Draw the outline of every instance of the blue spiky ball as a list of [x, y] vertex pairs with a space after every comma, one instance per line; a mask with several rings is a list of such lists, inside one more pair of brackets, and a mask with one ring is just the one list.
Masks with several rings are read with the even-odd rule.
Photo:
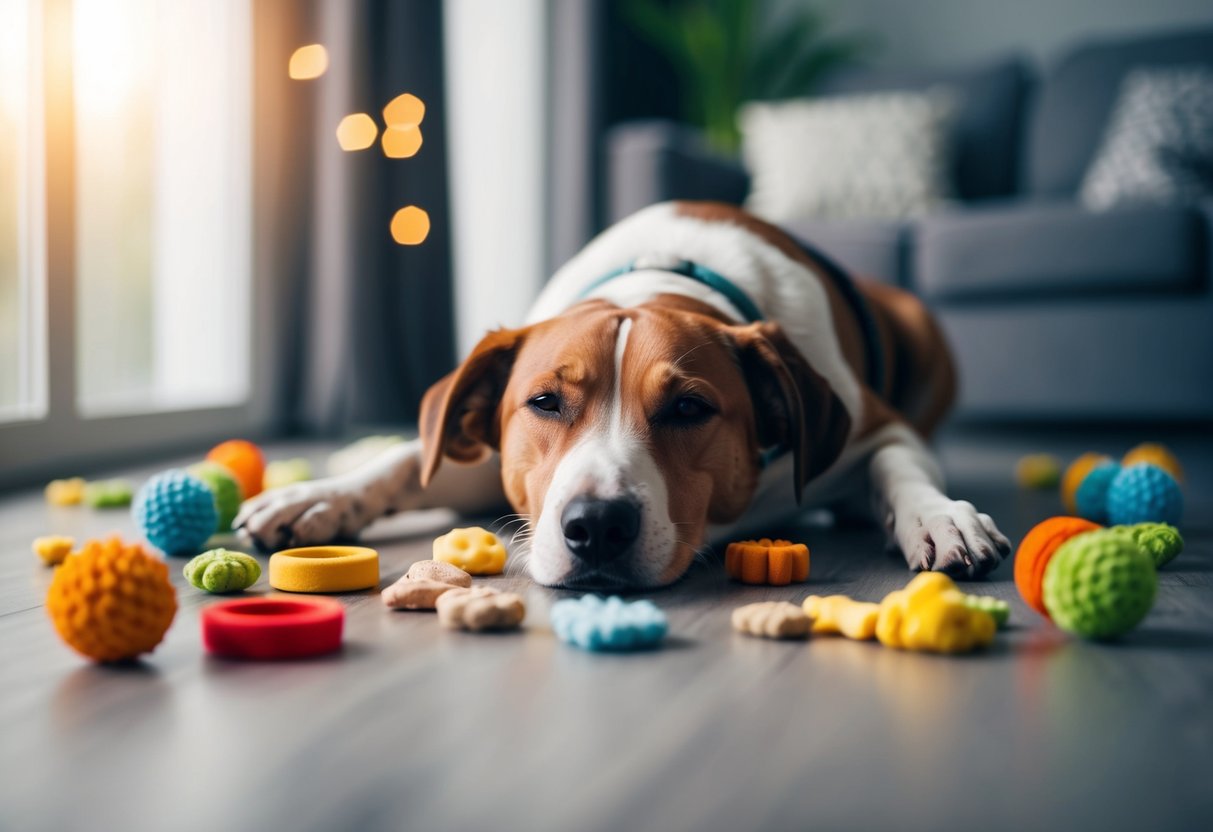
[[1181, 489], [1175, 479], [1159, 466], [1147, 463], [1139, 463], [1122, 469], [1111, 482], [1107, 492], [1107, 511], [1110, 522], [1117, 525], [1128, 525], [1147, 522], [1164, 523], [1178, 527], [1183, 511], [1183, 498]]
[[137, 494], [132, 509], [133, 518], [145, 538], [154, 546], [169, 555], [195, 555], [215, 531], [218, 523], [218, 513], [214, 495], [202, 480], [180, 469], [173, 469], [158, 474], [147, 481]]
[[1109, 461], [1095, 466], [1082, 481], [1075, 493], [1075, 504], [1079, 516], [1096, 523], [1104, 524], [1108, 522], [1107, 497], [1111, 483], [1122, 470], [1118, 463]]

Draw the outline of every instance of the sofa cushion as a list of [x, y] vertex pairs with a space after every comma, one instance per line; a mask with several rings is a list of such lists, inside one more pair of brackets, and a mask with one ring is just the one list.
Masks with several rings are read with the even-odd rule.
[[1045, 196], [1071, 196], [1076, 193], [1099, 145], [1125, 75], [1133, 69], [1147, 67], [1213, 65], [1213, 28], [1198, 31], [1121, 41], [1094, 43], [1074, 49], [1046, 75], [1029, 121], [1025, 163], [1027, 191]]
[[798, 220], [780, 224], [788, 233], [826, 254], [848, 273], [856, 276], [873, 279], [893, 285], [905, 285], [908, 241], [910, 236], [910, 225], [907, 221], [889, 220]]
[[1206, 231], [1199, 211], [1190, 208], [1146, 206], [1099, 213], [1089, 212], [1074, 203], [1033, 202], [976, 208], [960, 213], [938, 215], [920, 222], [914, 252], [914, 282], [922, 295], [937, 299], [989, 299], [1009, 297], [1039, 297], [1136, 292], [1173, 293], [1197, 289], [1206, 281], [1205, 253]]
[[1026, 62], [1017, 56], [966, 67], [938, 70], [923, 69], [853, 68], [830, 74], [813, 92], [828, 95], [889, 91], [919, 91], [940, 87], [949, 88], [959, 101], [953, 129], [955, 145], [952, 174], [956, 195], [968, 200], [1012, 194], [1016, 185], [1023, 106], [1029, 79]]

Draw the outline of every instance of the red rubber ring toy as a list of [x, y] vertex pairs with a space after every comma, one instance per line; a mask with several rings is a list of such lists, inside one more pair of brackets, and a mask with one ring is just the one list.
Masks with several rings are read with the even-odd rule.
[[201, 613], [202, 638], [205, 649], [212, 654], [230, 658], [253, 659], [291, 659], [319, 655], [336, 651], [341, 647], [344, 616], [344, 607], [336, 601], [320, 598], [297, 599], [269, 598], [251, 598], [226, 601], [204, 608]]

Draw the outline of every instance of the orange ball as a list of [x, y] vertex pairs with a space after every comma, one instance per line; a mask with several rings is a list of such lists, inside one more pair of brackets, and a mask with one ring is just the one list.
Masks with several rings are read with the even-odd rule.
[[105, 541], [89, 540], [78, 552], [71, 554], [56, 571], [47, 595], [47, 610], [60, 637], [76, 651], [97, 662], [113, 662], [131, 659], [151, 651], [159, 644], [170, 625], [177, 609], [176, 593], [169, 579], [166, 563], [148, 553], [138, 544], [127, 544], [116, 537]]
[[1178, 483], [1182, 484], [1184, 479], [1183, 467], [1173, 453], [1166, 446], [1156, 443], [1143, 443], [1130, 450], [1123, 458], [1121, 464], [1126, 468], [1134, 464], [1145, 463], [1153, 464], [1170, 474]]
[[726, 571], [730, 577], [747, 584], [787, 585], [792, 582], [805, 582], [809, 573], [809, 549], [803, 544], [794, 544], [785, 540], [772, 540], [764, 538], [760, 540], [739, 541], [727, 545], [725, 561]]
[[1063, 504], [1070, 514], [1077, 514], [1076, 493], [1082, 482], [1092, 469], [1105, 462], [1113, 461], [1107, 455], [1090, 452], [1080, 456], [1071, 463], [1064, 473], [1061, 483], [1061, 496]]
[[1103, 528], [1097, 524], [1078, 517], [1056, 516], [1037, 524], [1024, 538], [1017, 549], [1014, 566], [1014, 577], [1016, 585], [1024, 601], [1040, 614], [1050, 618], [1043, 601], [1042, 583], [1045, 570], [1051, 558], [1060, 546], [1075, 535]]
[[206, 459], [221, 465], [229, 470], [240, 486], [242, 499], [248, 499], [260, 493], [263, 489], [265, 462], [261, 450], [254, 444], [248, 441], [236, 439], [223, 442], [215, 447], [207, 454]]

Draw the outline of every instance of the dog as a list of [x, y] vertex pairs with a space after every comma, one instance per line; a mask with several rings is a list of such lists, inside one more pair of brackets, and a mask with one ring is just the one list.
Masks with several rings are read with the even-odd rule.
[[349, 474], [275, 489], [246, 502], [233, 525], [263, 550], [354, 537], [375, 519], [396, 512], [441, 507], [475, 515], [509, 502], [525, 524], [529, 573], [541, 585], [600, 590], [659, 587], [678, 581], [708, 541], [727, 538], [732, 530], [785, 520], [806, 504], [837, 505], [864, 494], [910, 568], [977, 577], [996, 567], [1011, 547], [989, 516], [945, 495], [941, 470], [925, 442], [953, 404], [957, 379], [946, 341], [929, 312], [913, 295], [880, 283], [853, 280], [823, 254], [737, 207], [710, 202], [671, 202], [648, 207], [603, 232], [552, 277], [521, 328], [490, 331], [457, 369], [434, 384], [422, 399], [418, 439], [398, 445]]

